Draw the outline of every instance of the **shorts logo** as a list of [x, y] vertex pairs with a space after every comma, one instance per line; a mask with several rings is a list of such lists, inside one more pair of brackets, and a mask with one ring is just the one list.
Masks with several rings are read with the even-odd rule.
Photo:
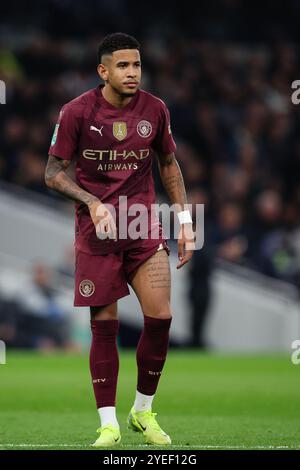
[[152, 131], [152, 127], [151, 123], [145, 120], [141, 120], [137, 125], [137, 131], [140, 137], [146, 138], [151, 135]]
[[124, 140], [126, 138], [127, 134], [127, 127], [126, 122], [114, 122], [113, 125], [113, 135], [120, 141]]
[[95, 286], [93, 282], [89, 280], [82, 280], [79, 286], [79, 291], [81, 295], [85, 297], [89, 297], [93, 295], [95, 291]]

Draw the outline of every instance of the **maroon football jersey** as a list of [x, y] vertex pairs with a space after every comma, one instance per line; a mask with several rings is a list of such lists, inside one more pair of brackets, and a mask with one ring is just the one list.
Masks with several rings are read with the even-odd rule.
[[[129, 103], [124, 108], [116, 108], [105, 99], [102, 94], [102, 85], [96, 88], [88, 91], [63, 106], [56, 125], [49, 151], [50, 154], [65, 160], [75, 160], [76, 174], [76, 182], [80, 187], [99, 198], [104, 204], [109, 203], [113, 205], [118, 213], [118, 206], [119, 196], [128, 196], [127, 204], [141, 203], [150, 209], [151, 204], [155, 203], [155, 192], [152, 174], [152, 164], [154, 152], [169, 154], [175, 151], [176, 147], [171, 134], [169, 112], [163, 101], [142, 90], [138, 90]], [[88, 207], [84, 204], [76, 204], [76, 222], [75, 231], [77, 248], [87, 253], [96, 254], [115, 252], [127, 245], [130, 241], [99, 240], [89, 213]]]

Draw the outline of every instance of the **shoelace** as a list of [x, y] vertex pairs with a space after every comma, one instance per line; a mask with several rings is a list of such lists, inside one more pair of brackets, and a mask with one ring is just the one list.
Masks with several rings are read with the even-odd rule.
[[100, 433], [104, 431], [105, 430], [109, 430], [113, 432], [114, 430], [114, 428], [110, 425], [106, 425], [106, 426], [98, 428], [96, 431], [98, 433]]
[[158, 413], [153, 413], [150, 411], [145, 411], [147, 412], [143, 412], [143, 417], [144, 417], [150, 420], [150, 423], [148, 424], [151, 424], [152, 428], [160, 432], [162, 431], [160, 427], [155, 418], [155, 417], [157, 414]]

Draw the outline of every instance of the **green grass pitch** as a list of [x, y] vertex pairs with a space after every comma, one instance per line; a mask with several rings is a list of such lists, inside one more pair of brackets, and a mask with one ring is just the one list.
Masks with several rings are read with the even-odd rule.
[[[230, 355], [202, 354], [198, 352], [171, 350], [169, 354], [153, 405], [153, 411], [158, 412], [159, 423], [172, 438], [172, 449], [265, 449], [276, 448], [291, 449], [300, 448], [300, 366], [292, 365], [289, 355]], [[97, 436], [95, 431], [99, 424], [88, 368], [88, 353], [73, 355], [54, 354], [50, 356], [32, 353], [7, 352], [7, 365], [0, 365], [0, 449], [83, 449], [97, 451], [89, 446]], [[143, 444], [143, 436], [126, 429], [126, 417], [134, 398], [136, 380], [135, 351], [120, 351], [120, 369], [117, 399], [117, 411], [122, 434], [122, 444], [117, 447], [123, 450], [154, 448]]]

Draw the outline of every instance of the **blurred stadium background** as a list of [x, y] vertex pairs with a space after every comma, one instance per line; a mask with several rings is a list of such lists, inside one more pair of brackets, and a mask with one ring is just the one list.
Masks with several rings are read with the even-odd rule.
[[[43, 176], [49, 143], [60, 107], [69, 100], [98, 84], [96, 53], [98, 43], [106, 33], [121, 30], [135, 35], [142, 44], [143, 72], [143, 87], [164, 99], [170, 108], [173, 131], [178, 147], [177, 156], [184, 175], [190, 203], [205, 203], [205, 248], [196, 252], [192, 263], [179, 273], [173, 268], [173, 319], [172, 346], [239, 351], [289, 351], [293, 339], [299, 338], [300, 239], [299, 222], [300, 200], [300, 165], [299, 108], [291, 103], [291, 83], [300, 77], [298, 20], [300, 12], [300, 2], [296, 0], [265, 2], [259, 6], [238, 0], [208, 0], [185, 10], [169, 1], [154, 3], [150, 10], [139, 1], [105, 0], [51, 0], [4, 3], [1, 8], [0, 47], [0, 77], [6, 84], [7, 104], [1, 106], [0, 188], [0, 336], [9, 347], [43, 349], [86, 349], [89, 343], [88, 312], [72, 308], [73, 266], [73, 206], [45, 187]], [[134, 299], [128, 297], [120, 302], [122, 326], [120, 340], [124, 346], [132, 346], [137, 339], [142, 319]], [[159, 202], [167, 201], [154, 165], [154, 171]], [[171, 263], [176, 264], [176, 245], [173, 241]]]
[[[1, 3], [0, 20], [0, 79], [6, 83], [6, 104], [0, 106], [0, 336], [8, 348], [8, 365], [1, 367], [1, 412], [6, 424], [1, 430], [1, 445], [10, 448], [21, 442], [47, 443], [54, 447], [63, 441], [86, 445], [86, 436], [93, 440], [93, 430], [97, 424], [87, 366], [89, 339], [89, 311], [73, 307], [73, 205], [48, 189], [43, 182], [49, 144], [60, 107], [69, 100], [98, 84], [96, 52], [101, 38], [110, 32], [123, 31], [136, 36], [142, 45], [143, 88], [161, 97], [170, 108], [173, 133], [178, 146], [177, 156], [184, 174], [189, 203], [205, 203], [205, 248], [196, 252], [191, 263], [178, 272], [175, 268], [177, 260], [176, 243], [171, 240], [173, 326], [171, 336], [172, 349], [161, 384], [157, 403], [163, 413], [161, 424], [173, 430], [175, 443], [190, 446], [237, 448], [274, 445], [299, 446], [299, 372], [290, 360], [292, 340], [300, 339], [299, 297], [300, 281], [300, 107], [291, 103], [292, 82], [300, 78], [299, 47], [300, 1], [296, 0], [253, 2], [238, 0], [209, 0], [193, 4], [169, 1], [147, 3], [131, 0], [30, 0]], [[134, 296], [120, 300], [120, 347], [124, 349], [137, 343], [142, 323], [140, 309]], [[120, 387], [120, 412], [125, 419], [128, 407], [128, 388], [134, 393], [135, 378], [134, 351], [123, 352]], [[154, 164], [154, 172], [159, 203], [167, 201]], [[37, 352], [54, 353], [46, 358]], [[193, 421], [193, 436], [188, 432]]]

